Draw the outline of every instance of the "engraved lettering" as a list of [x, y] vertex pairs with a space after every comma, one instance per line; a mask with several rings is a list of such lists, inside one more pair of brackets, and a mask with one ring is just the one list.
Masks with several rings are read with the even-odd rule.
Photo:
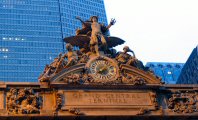
[[90, 92], [72, 92], [67, 94], [66, 95], [67, 100], [66, 104], [69, 105], [75, 105], [73, 106], [80, 105], [131, 105], [152, 105], [152, 104], [149, 93], [143, 93], [135, 92], [137, 93], [130, 92], [132, 93], [124, 92]]

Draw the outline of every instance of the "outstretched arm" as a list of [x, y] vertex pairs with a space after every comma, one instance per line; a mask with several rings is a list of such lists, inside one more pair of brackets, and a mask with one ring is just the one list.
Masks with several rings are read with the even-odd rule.
[[117, 22], [116, 21], [116, 20], [112, 18], [108, 26], [107, 25], [107, 29], [108, 29]]
[[80, 20], [80, 21], [84, 26], [85, 24], [85, 22], [78, 16], [76, 16], [76, 19]]
[[130, 50], [131, 54], [132, 53], [134, 58], [136, 58], [134, 51]]

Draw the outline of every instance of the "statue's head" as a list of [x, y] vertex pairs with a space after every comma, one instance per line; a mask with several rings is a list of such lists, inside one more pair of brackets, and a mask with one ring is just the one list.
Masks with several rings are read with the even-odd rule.
[[90, 19], [90, 21], [94, 22], [98, 22], [98, 16], [91, 16]]
[[130, 46], [125, 46], [123, 49], [124, 52], [132, 52], [134, 55], [133, 51], [128, 47]]
[[69, 43], [67, 43], [66, 46], [66, 48], [68, 51], [73, 50], [73, 46]]
[[127, 52], [130, 50], [128, 46], [126, 46], [122, 49]]
[[60, 52], [58, 56], [61, 57], [62, 56], [62, 52], [61, 54]]

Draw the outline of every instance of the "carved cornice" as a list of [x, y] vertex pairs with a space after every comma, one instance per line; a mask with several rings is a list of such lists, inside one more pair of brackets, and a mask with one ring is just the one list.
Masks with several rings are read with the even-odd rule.
[[[161, 85], [157, 84], [139, 85], [129, 85], [125, 84], [119, 85], [93, 85], [87, 84], [79, 85], [60, 83], [55, 82], [51, 84], [51, 88], [44, 88], [35, 84], [35, 87], [28, 87], [29, 84], [24, 83], [18, 87], [15, 83], [13, 87], [12, 83], [6, 84], [7, 88], [1, 88], [0, 93], [1, 98], [5, 98], [0, 101], [0, 108], [3, 113], [0, 113], [0, 117], [8, 115], [13, 116], [29, 116], [72, 116], [81, 115], [85, 116], [94, 115], [98, 116], [103, 115], [118, 115], [139, 116], [154, 116], [158, 115], [169, 116], [179, 116], [183, 115], [196, 117], [197, 114], [198, 98], [197, 94], [198, 90], [198, 85], [192, 85], [190, 88], [190, 85]], [[116, 114], [113, 112], [117, 112]]]

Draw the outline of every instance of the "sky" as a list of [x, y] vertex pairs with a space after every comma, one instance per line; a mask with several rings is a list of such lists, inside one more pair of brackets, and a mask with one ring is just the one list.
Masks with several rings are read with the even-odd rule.
[[115, 25], [110, 28], [110, 32], [111, 36], [115, 36], [121, 38], [126, 41], [124, 45], [121, 45], [115, 48], [118, 51], [122, 51], [122, 48], [127, 45], [135, 52], [136, 57], [144, 63], [149, 62], [164, 62], [185, 63], [192, 51], [198, 44], [198, 0], [104, 0], [107, 16], [108, 22], [113, 18], [117, 19]]

